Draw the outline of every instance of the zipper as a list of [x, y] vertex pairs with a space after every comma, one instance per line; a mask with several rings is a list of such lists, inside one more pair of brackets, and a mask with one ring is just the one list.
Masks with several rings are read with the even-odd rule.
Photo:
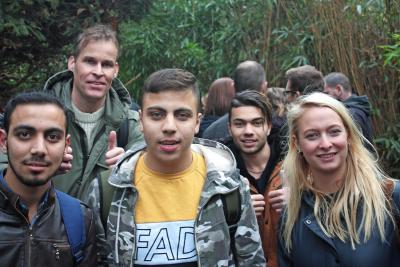
[[[83, 160], [82, 165], [82, 169], [81, 174], [78, 181], [77, 181], [79, 185], [81, 185], [83, 178], [84, 173], [86, 168], [87, 162], [89, 157], [87, 153], [87, 145], [86, 136], [84, 130], [77, 124], [79, 128], [81, 133], [80, 136], [80, 141], [82, 149]], [[82, 133], [83, 131], [83, 135]]]
[[[196, 217], [194, 228], [194, 232], [195, 246], [198, 260], [197, 261], [197, 266], [200, 267], [201, 267], [199, 253], [199, 251], [197, 243], [197, 234], [196, 236], [197, 229], [197, 225], [199, 217], [203, 209], [208, 203], [212, 198], [218, 195], [223, 195], [221, 194], [214, 194], [209, 197], [209, 198], [200, 208], [198, 213]], [[236, 187], [228, 191], [223, 194], [224, 195], [228, 194], [238, 189], [240, 187]], [[228, 227], [228, 231], [229, 233], [229, 229]]]
[[33, 239], [32, 226], [29, 226], [29, 230], [28, 235], [29, 235], [28, 240], [29, 238], [28, 243], [28, 258], [27, 256], [28, 262], [28, 267], [29, 267], [31, 266], [31, 262], [32, 244]]
[[[91, 150], [88, 154], [87, 148], [87, 144], [88, 142], [86, 136], [86, 135], [83, 129], [78, 125], [78, 126], [80, 129], [81, 134], [79, 135], [81, 136], [80, 141], [82, 149], [83, 158], [81, 176], [80, 174], [80, 178], [78, 181], [79, 185], [82, 183], [85, 171], [86, 171], [87, 164], [90, 157], [91, 151], [92, 151], [95, 144], [95, 140], [98, 140], [101, 135], [105, 132], [105, 127], [104, 125], [100, 131], [99, 131], [93, 140], [94, 140], [94, 143], [92, 145]], [[83, 131], [83, 135], [82, 133]]]
[[[133, 267], [134, 257], [135, 257], [136, 243], [136, 225], [134, 219], [135, 221], [134, 213], [135, 215], [135, 208], [134, 205], [132, 209], [133, 215], [133, 230], [132, 228], [133, 236], [133, 246], [131, 258], [130, 267]], [[139, 192], [133, 186], [133, 193], [135, 193], [133, 197], [133, 202], [135, 206], [137, 201]]]

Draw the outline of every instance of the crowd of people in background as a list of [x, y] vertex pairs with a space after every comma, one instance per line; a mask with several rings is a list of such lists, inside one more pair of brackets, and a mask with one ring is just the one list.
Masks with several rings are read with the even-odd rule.
[[374, 145], [370, 103], [366, 95], [359, 96], [353, 91], [349, 78], [343, 73], [335, 72], [324, 75], [313, 66], [306, 65], [286, 70], [286, 87], [268, 87], [265, 70], [259, 62], [248, 60], [238, 63], [231, 77], [222, 77], [213, 81], [202, 98], [195, 74], [178, 68], [168, 68], [156, 71], [148, 77], [142, 88], [138, 104], [132, 102], [128, 91], [118, 77], [118, 40], [115, 32], [105, 25], [97, 25], [84, 30], [77, 38], [67, 64], [67, 70], [54, 74], [45, 83], [42, 91], [22, 93], [9, 100], [0, 119], [0, 257], [4, 266], [309, 266], [399, 266], [400, 186], [397, 181], [386, 176], [377, 163]]

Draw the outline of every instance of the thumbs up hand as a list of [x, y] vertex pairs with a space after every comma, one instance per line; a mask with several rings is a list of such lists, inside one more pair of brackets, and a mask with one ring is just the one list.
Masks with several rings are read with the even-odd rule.
[[64, 153], [64, 154], [61, 165], [60, 166], [56, 173], [56, 175], [60, 174], [64, 174], [70, 171], [72, 168], [73, 153], [72, 148], [70, 145], [68, 145]]
[[105, 155], [105, 162], [109, 167], [110, 168], [114, 167], [114, 166], [124, 153], [125, 152], [123, 148], [119, 147], [117, 147], [117, 136], [115, 131], [111, 131], [108, 138], [108, 150]]

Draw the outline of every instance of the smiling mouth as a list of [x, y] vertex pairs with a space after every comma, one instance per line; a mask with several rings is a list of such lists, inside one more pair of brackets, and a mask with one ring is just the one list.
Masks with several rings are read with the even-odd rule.
[[248, 139], [246, 140], [241, 140], [241, 141], [245, 146], [249, 146], [255, 144], [256, 142], [256, 140], [250, 139], [252, 140]]
[[31, 172], [35, 173], [39, 173], [45, 170], [50, 164], [45, 162], [26, 162], [25, 164]]
[[89, 81], [88, 84], [96, 86], [105, 86], [106, 84], [106, 83], [98, 81]]
[[317, 156], [322, 159], [330, 159], [334, 157], [337, 153], [338, 152], [331, 152], [333, 153], [329, 153], [318, 155]]

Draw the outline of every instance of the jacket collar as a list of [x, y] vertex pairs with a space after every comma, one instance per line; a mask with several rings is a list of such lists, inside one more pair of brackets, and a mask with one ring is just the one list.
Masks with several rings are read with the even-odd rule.
[[[28, 215], [28, 209], [27, 205], [23, 202], [19, 195], [18, 195], [12, 191], [12, 190], [8, 185], [4, 178], [4, 175], [6, 171], [6, 169], [0, 171], [0, 190], [3, 195], [5, 199], [7, 199], [12, 203], [13, 207], [19, 210], [24, 214]], [[55, 193], [54, 187], [52, 183], [51, 186], [46, 191], [40, 200], [38, 207], [38, 213], [42, 210], [46, 208], [54, 203]]]
[[[115, 78], [112, 82], [110, 90], [106, 97], [104, 116], [104, 120], [106, 124], [110, 124], [113, 128], [117, 128], [126, 115], [130, 107], [131, 103], [131, 99], [129, 93], [122, 83], [119, 79]], [[51, 92], [62, 99], [66, 107], [71, 115], [74, 117], [71, 104], [71, 95], [73, 80], [73, 74], [70, 70], [65, 70], [55, 74], [48, 79], [45, 84], [43, 90]]]
[[[232, 190], [238, 186], [238, 182], [232, 179], [232, 174], [238, 174], [236, 167], [236, 161], [231, 151], [225, 146], [217, 142], [209, 140], [197, 138], [194, 138], [192, 146], [192, 150], [202, 155], [205, 159], [207, 170], [207, 179], [206, 179], [203, 191], [207, 191], [217, 193], [221, 193]], [[133, 187], [133, 174], [138, 160], [142, 152], [145, 150], [146, 146], [145, 141], [134, 145], [124, 154], [123, 158], [119, 161], [109, 177], [109, 183], [117, 187]]]

